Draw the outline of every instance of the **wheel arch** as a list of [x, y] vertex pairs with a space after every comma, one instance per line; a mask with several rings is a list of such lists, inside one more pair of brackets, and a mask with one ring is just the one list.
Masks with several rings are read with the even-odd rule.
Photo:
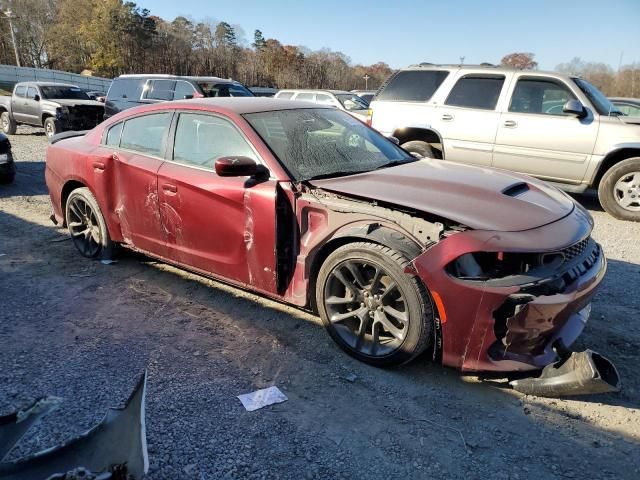
[[438, 131], [432, 128], [422, 127], [402, 127], [396, 129], [393, 133], [394, 137], [398, 138], [400, 145], [410, 141], [423, 141], [430, 144], [436, 152], [440, 152], [440, 159], [444, 159], [445, 155], [444, 149], [444, 145], [442, 137]]
[[627, 159], [635, 157], [640, 157], [640, 145], [636, 147], [625, 147], [619, 148], [609, 153], [602, 161], [591, 185], [594, 188], [598, 188], [603, 177], [607, 171], [615, 165]]
[[44, 125], [44, 124], [47, 118], [54, 118], [55, 120], [55, 115], [50, 112], [42, 112], [41, 117], [41, 123], [43, 127]]
[[79, 188], [89, 188], [90, 192], [91, 190], [86, 183], [74, 178], [75, 179], [70, 179], [65, 182], [61, 191], [60, 204], [63, 219], [62, 226], [66, 228], [66, 204], [69, 196], [71, 192]]

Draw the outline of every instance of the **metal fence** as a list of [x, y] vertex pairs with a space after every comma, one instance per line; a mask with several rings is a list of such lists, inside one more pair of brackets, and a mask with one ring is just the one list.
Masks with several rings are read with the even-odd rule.
[[43, 69], [5, 65], [0, 65], [0, 89], [11, 92], [15, 83], [26, 81], [41, 81], [63, 83], [70, 83], [88, 91], [92, 90], [106, 93], [112, 81], [111, 79], [76, 74], [57, 70]]

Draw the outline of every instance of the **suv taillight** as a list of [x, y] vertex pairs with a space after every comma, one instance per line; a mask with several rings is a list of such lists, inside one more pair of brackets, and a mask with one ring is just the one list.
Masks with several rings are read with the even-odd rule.
[[367, 114], [366, 123], [370, 128], [372, 125], [372, 121], [373, 111], [372, 109], [368, 109]]

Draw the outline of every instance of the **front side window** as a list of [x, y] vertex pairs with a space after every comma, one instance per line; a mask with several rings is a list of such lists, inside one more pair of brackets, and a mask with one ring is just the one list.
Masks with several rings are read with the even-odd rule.
[[316, 103], [323, 104], [331, 105], [334, 104], [333, 98], [330, 95], [319, 93], [317, 94], [316, 95]]
[[72, 86], [41, 86], [42, 97], [45, 99], [65, 99], [86, 100], [90, 100], [89, 96], [83, 90], [78, 87]]
[[520, 79], [518, 81], [514, 90], [509, 107], [509, 112], [518, 113], [544, 114], [551, 115], [568, 115], [563, 112], [563, 107], [566, 102], [576, 98], [570, 90], [566, 86], [551, 79], [537, 78]]
[[151, 100], [157, 100], [168, 101], [173, 100], [173, 96], [176, 82], [171, 80], [150, 80], [146, 88], [144, 93], [143, 98]]
[[109, 146], [119, 146], [120, 142], [121, 132], [122, 134], [123, 123], [121, 122], [109, 128], [107, 135], [105, 143]]
[[413, 70], [408, 70], [400, 72], [392, 78], [379, 94], [377, 100], [416, 102], [429, 100], [440, 86], [444, 80], [448, 75], [448, 71], [441, 71], [431, 70], [427, 71]]
[[400, 148], [377, 132], [369, 128], [361, 122], [342, 110], [327, 108], [302, 108], [246, 114], [246, 119], [275, 154], [294, 181], [302, 181], [317, 178], [345, 176], [418, 160]]
[[149, 155], [158, 156], [162, 156], [163, 151], [163, 147], [169, 127], [171, 118], [171, 113], [167, 113], [151, 114], [133, 118], [125, 121], [121, 137], [120, 148], [132, 150]]
[[179, 163], [210, 169], [214, 169], [215, 161], [220, 158], [229, 156], [233, 157], [244, 156], [256, 159], [255, 153], [243, 136], [233, 125], [230, 121], [216, 116], [191, 113], [182, 113], [179, 118], [176, 130], [173, 154], [173, 160]]
[[468, 75], [458, 80], [445, 101], [446, 105], [456, 106], [488, 110], [494, 110], [496, 106], [505, 78], [504, 76], [478, 76]]
[[35, 87], [28, 87], [26, 97], [29, 99], [35, 99], [36, 95], [37, 95], [37, 91]]
[[189, 83], [185, 81], [177, 81], [175, 85], [175, 90], [173, 96], [173, 100], [181, 100], [191, 98], [193, 98], [195, 91], [194, 87]]
[[346, 110], [363, 110], [368, 108], [368, 105], [358, 96], [354, 94], [337, 94], [336, 97], [340, 102]]

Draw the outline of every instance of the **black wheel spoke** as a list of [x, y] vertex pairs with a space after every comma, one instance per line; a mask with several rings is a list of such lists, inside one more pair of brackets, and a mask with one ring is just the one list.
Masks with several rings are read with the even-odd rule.
[[345, 265], [353, 277], [358, 286], [362, 289], [366, 287], [368, 283], [364, 279], [360, 270], [360, 266], [350, 262]]
[[336, 313], [331, 316], [330, 319], [332, 323], [337, 323], [345, 321], [343, 320], [351, 319], [355, 317], [359, 317], [359, 316], [363, 311], [367, 312], [365, 308], [361, 307], [360, 309], [346, 312], [344, 313]]
[[389, 320], [384, 312], [376, 312], [374, 318], [376, 322], [381, 324], [385, 329], [387, 331], [394, 337], [399, 340], [403, 340], [404, 338], [405, 329], [400, 329]]
[[344, 276], [340, 270], [336, 269], [333, 273], [333, 276], [339, 280], [344, 286], [346, 288], [349, 290], [353, 293], [354, 297], [358, 297], [360, 293], [360, 291], [354, 286], [352, 282], [348, 281]]
[[73, 241], [80, 252], [87, 257], [94, 257], [99, 253], [101, 246], [101, 233], [96, 213], [88, 202], [80, 197], [74, 197], [69, 201], [68, 212], [67, 225]]

